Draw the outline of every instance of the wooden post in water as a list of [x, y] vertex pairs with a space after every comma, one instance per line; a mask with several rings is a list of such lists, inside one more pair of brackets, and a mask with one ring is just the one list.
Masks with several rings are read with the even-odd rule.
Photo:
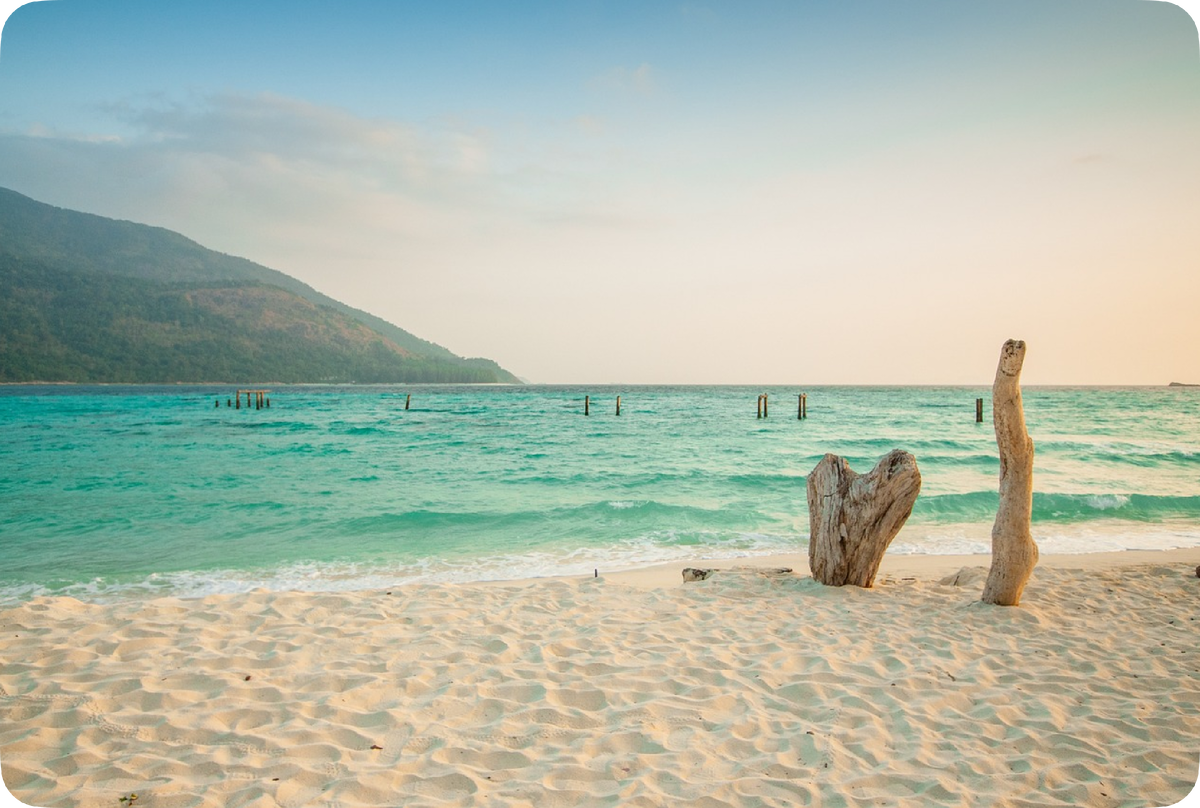
[[802, 418], [805, 419], [807, 418], [807, 393], [802, 394], [802, 401], [801, 405], [802, 409]]
[[976, 398], [976, 423], [983, 423], [983, 398]]
[[236, 396], [236, 404], [235, 408], [240, 410], [241, 406], [241, 393], [239, 390]]
[[617, 396], [616, 401], [616, 415], [620, 417], [621, 411], [621, 396]]
[[763, 418], [768, 418], [768, 397], [765, 393], [762, 395], [763, 409]]
[[406, 394], [405, 411], [409, 410], [410, 406], [411, 398], [411, 394]]
[[798, 394], [798, 420], [803, 419], [803, 394]]
[[590, 396], [585, 396], [585, 416], [590, 416]]
[[762, 394], [759, 394], [757, 401], [757, 418], [760, 419], [762, 418], [763, 400]]

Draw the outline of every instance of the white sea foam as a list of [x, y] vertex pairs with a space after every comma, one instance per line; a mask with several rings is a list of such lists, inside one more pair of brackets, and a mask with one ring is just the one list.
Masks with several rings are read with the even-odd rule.
[[1090, 506], [1099, 510], [1108, 510], [1120, 508], [1130, 503], [1130, 496], [1123, 494], [1090, 495], [1086, 500]]
[[[576, 548], [559, 552], [536, 551], [470, 559], [433, 559], [382, 565], [359, 563], [301, 563], [260, 570], [222, 570], [157, 573], [138, 581], [118, 583], [100, 579], [55, 590], [29, 584], [0, 590], [0, 605], [9, 605], [43, 595], [65, 595], [92, 603], [163, 596], [195, 598], [218, 594], [240, 594], [262, 589], [273, 591], [333, 592], [383, 589], [418, 584], [497, 582], [509, 580], [585, 576], [672, 562], [748, 558], [787, 553], [807, 553], [807, 536], [742, 533], [733, 540], [718, 541], [717, 534], [689, 534], [686, 544], [672, 530], [598, 548]], [[1149, 526], [1132, 523], [1100, 529], [1076, 526], [1035, 527], [1034, 536], [1043, 554], [1077, 554], [1134, 550], [1162, 550], [1200, 546], [1200, 525]], [[907, 526], [887, 551], [895, 555], [990, 554], [990, 527], [981, 525], [917, 526]]]

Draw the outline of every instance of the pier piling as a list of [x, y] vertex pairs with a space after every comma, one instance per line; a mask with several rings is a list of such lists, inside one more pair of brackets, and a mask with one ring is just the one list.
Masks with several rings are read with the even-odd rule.
[[976, 398], [976, 423], [983, 423], [983, 398]]
[[227, 406], [232, 406], [236, 409], [242, 409], [242, 401], [243, 393], [245, 396], [245, 405], [248, 410], [252, 406], [257, 410], [270, 407], [270, 401], [266, 394], [270, 391], [264, 390], [237, 390], [233, 399], [227, 399]]
[[590, 416], [590, 396], [585, 396], [585, 413], [584, 411], [585, 416]]
[[411, 398], [411, 394], [407, 394], [406, 396], [406, 400], [404, 409], [407, 411], [410, 407]]
[[619, 416], [621, 415], [621, 396], [617, 396], [616, 401], [616, 415]]

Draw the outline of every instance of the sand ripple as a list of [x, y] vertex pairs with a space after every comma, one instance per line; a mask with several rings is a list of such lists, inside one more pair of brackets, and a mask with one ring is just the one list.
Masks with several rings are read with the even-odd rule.
[[1200, 746], [1200, 583], [1180, 566], [1085, 572], [1039, 569], [1020, 609], [987, 608], [973, 585], [885, 579], [873, 591], [825, 588], [801, 577], [719, 576], [687, 586], [642, 590], [594, 579], [515, 586], [410, 587], [356, 594], [265, 594], [94, 606], [65, 598], [37, 600], [0, 614], [0, 749], [5, 783], [21, 801], [38, 806], [114, 805], [132, 791], [145, 806], [460, 805], [616, 806], [881, 805], [1168, 805], [1184, 797], [1196, 781]]

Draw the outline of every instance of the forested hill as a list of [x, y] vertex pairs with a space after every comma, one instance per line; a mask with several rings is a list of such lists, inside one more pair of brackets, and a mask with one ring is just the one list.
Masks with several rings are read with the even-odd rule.
[[282, 273], [243, 259], [209, 250], [172, 231], [53, 207], [0, 187], [0, 381], [147, 382], [518, 382], [517, 378], [489, 359], [464, 359], [375, 316], [343, 304]]

